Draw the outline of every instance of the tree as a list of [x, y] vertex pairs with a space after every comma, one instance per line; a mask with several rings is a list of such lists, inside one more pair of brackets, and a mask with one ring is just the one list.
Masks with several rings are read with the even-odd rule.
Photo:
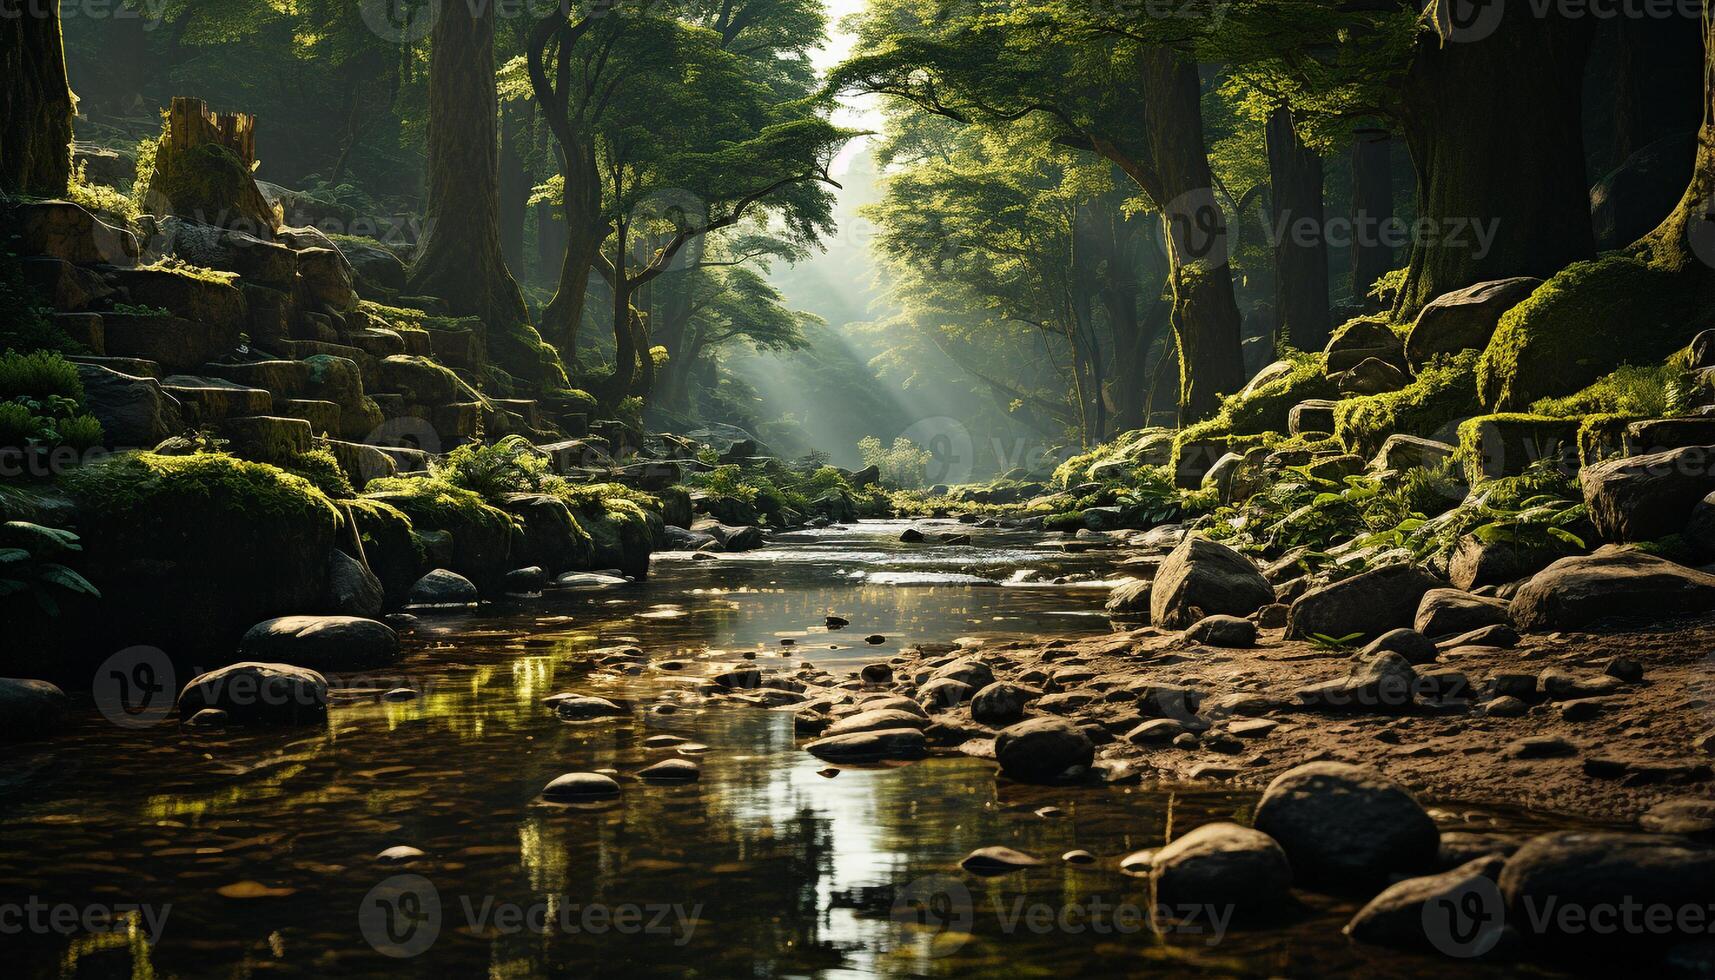
[[409, 285], [413, 292], [441, 297], [454, 314], [478, 316], [493, 334], [530, 322], [522, 294], [505, 264], [501, 245], [498, 210], [497, 103], [494, 57], [494, 6], [486, 4], [443, 3], [431, 37], [428, 148], [428, 189], [423, 238], [410, 271]]
[[66, 72], [58, 0], [0, 0], [0, 72], [7, 80], [0, 101], [0, 191], [54, 197], [66, 193], [71, 170], [71, 150], [74, 103]]
[[1319, 350], [1326, 345], [1330, 328], [1328, 248], [1323, 200], [1324, 171], [1321, 156], [1299, 137], [1291, 107], [1282, 105], [1270, 111], [1266, 124], [1275, 256], [1276, 338], [1299, 350]]

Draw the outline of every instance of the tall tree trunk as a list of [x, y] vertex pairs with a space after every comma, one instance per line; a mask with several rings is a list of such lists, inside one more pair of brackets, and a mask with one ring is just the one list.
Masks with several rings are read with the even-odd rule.
[[1395, 252], [1382, 233], [1394, 219], [1392, 163], [1393, 138], [1384, 130], [1359, 130], [1355, 135], [1351, 151], [1352, 186], [1352, 222], [1353, 232], [1350, 256], [1351, 291], [1354, 301], [1362, 303], [1377, 280], [1395, 267]]
[[1326, 345], [1330, 329], [1329, 264], [1323, 196], [1324, 169], [1321, 156], [1303, 144], [1296, 131], [1292, 110], [1284, 105], [1272, 111], [1265, 128], [1273, 214], [1277, 340], [1300, 350], [1319, 350]]
[[0, 0], [0, 73], [6, 80], [0, 91], [0, 191], [56, 198], [66, 193], [71, 171], [71, 149], [74, 103], [67, 79], [58, 0]]
[[591, 272], [600, 257], [602, 245], [610, 229], [601, 217], [602, 190], [593, 146], [577, 142], [572, 149], [561, 153], [561, 165], [564, 182], [562, 206], [566, 244], [563, 250], [555, 294], [542, 312], [543, 331], [562, 352], [562, 356], [575, 363], [577, 338], [583, 315]]
[[494, 6], [444, 3], [431, 35], [428, 143], [428, 192], [424, 238], [409, 274], [411, 292], [442, 297], [454, 314], [478, 316], [491, 331], [529, 322], [521, 292], [506, 267], [501, 250], [498, 213], [497, 104], [493, 48]]
[[1538, 19], [1529, 4], [1505, 4], [1492, 33], [1480, 38], [1441, 38], [1432, 31], [1421, 32], [1404, 84], [1401, 121], [1417, 175], [1419, 224], [1433, 230], [1414, 237], [1407, 280], [1396, 303], [1395, 313], [1409, 315], [1443, 293], [1479, 282], [1518, 276], [1547, 277], [1569, 263], [1594, 256], [1595, 249], [1583, 163], [1581, 82], [1594, 20], [1550, 12]]
[[[545, 200], [536, 204], [536, 266], [532, 281], [542, 286], [551, 286], [557, 282], [564, 261], [567, 244], [566, 226], [559, 209], [553, 202]], [[562, 349], [562, 354], [569, 364], [575, 360], [575, 351]], [[548, 324], [544, 316], [544, 328]]]
[[1681, 272], [1707, 290], [1715, 267], [1715, 16], [1706, 15], [1703, 24], [1704, 61], [1705, 69], [1701, 101], [1702, 121], [1698, 134], [1697, 155], [1691, 179], [1678, 206], [1658, 227], [1637, 245], [1658, 265]]
[[525, 223], [531, 186], [523, 154], [523, 143], [529, 136], [528, 116], [531, 110], [529, 103], [514, 101], [505, 104], [501, 109], [498, 198], [499, 233], [503, 258], [508, 268], [519, 274], [525, 269]]
[[1172, 325], [1178, 341], [1180, 367], [1179, 422], [1184, 426], [1215, 414], [1224, 396], [1240, 390], [1245, 380], [1241, 343], [1241, 318], [1236, 302], [1228, 257], [1226, 221], [1217, 201], [1200, 112], [1200, 84], [1195, 63], [1166, 47], [1140, 46], [1136, 59], [1143, 97], [1138, 125], [1123, 139], [1093, 139], [1094, 149], [1119, 166], [1162, 208], [1173, 301]]

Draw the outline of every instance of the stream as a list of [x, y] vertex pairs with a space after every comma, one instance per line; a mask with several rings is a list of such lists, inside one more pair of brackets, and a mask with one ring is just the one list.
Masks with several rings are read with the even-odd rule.
[[[900, 545], [901, 523], [871, 523], [778, 536], [765, 550], [698, 561], [685, 554], [658, 555], [647, 584], [562, 592], [467, 612], [425, 614], [386, 677], [338, 680], [326, 729], [196, 734], [169, 722], [136, 729], [109, 724], [83, 694], [69, 735], [13, 749], [0, 764], [0, 902], [21, 904], [51, 926], [5, 937], [9, 975], [99, 977], [300, 975], [816, 977], [1006, 975], [1444, 975], [1448, 959], [1349, 944], [1338, 932], [1356, 904], [1312, 895], [1291, 917], [1263, 924], [1191, 922], [1164, 938], [1147, 926], [1148, 882], [1120, 873], [1117, 859], [1208, 820], [1244, 817], [1255, 795], [1219, 786], [1032, 787], [997, 780], [993, 764], [957, 755], [822, 774], [826, 766], [798, 748], [790, 711], [721, 705], [655, 714], [642, 706], [682, 699], [706, 664], [811, 662], [839, 675], [916, 643], [990, 636], [1074, 637], [1110, 631], [1101, 609], [1117, 551], [947, 522], [913, 522], [975, 533], [974, 546]], [[608, 768], [627, 774], [675, 754], [701, 764], [700, 782], [664, 786], [624, 777], [618, 800], [571, 806], [543, 802], [541, 788], [559, 774]], [[568, 689], [633, 703], [640, 709], [617, 721], [562, 723], [540, 699]], [[1000, 843], [1045, 858], [1043, 865], [988, 880], [961, 873], [957, 862], [973, 849]], [[1445, 829], [1547, 829], [1549, 818], [1448, 807], [1436, 811]], [[590, 651], [636, 644], [655, 662], [634, 676], [594, 668]], [[408, 863], [378, 860], [378, 853], [403, 844], [424, 853]], [[85, 921], [91, 908], [115, 910], [119, 929]], [[376, 692], [404, 686], [420, 692], [413, 701], [383, 701]], [[1060, 861], [1073, 848], [1094, 853], [1094, 865]], [[664, 748], [642, 744], [664, 734], [690, 740]], [[821, 625], [832, 612], [852, 621], [843, 631]], [[1522, 971], [1453, 963], [1463, 973]]]

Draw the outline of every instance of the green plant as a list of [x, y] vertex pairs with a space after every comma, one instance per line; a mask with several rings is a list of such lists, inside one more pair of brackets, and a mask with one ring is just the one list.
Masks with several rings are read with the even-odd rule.
[[315, 449], [294, 455], [282, 468], [288, 472], [304, 478], [330, 498], [337, 499], [348, 499], [356, 496], [355, 491], [334, 455], [328, 449]]
[[99, 597], [100, 593], [86, 578], [57, 560], [64, 556], [82, 550], [75, 533], [24, 522], [9, 522], [0, 526], [0, 598], [28, 594], [42, 611], [51, 616], [58, 616], [60, 611], [56, 595], [63, 593]]
[[1339, 637], [1335, 637], [1324, 634], [1316, 633], [1310, 635], [1310, 639], [1313, 646], [1318, 649], [1334, 652], [1348, 652], [1355, 648], [1358, 642], [1366, 635], [1362, 632], [1358, 632]]
[[129, 224], [139, 217], [140, 212], [137, 202], [129, 195], [114, 188], [90, 183], [87, 178], [86, 165], [80, 162], [69, 183], [67, 194], [68, 199], [90, 211], [117, 219]]
[[471, 445], [459, 446], [431, 469], [434, 475], [452, 485], [475, 493], [486, 500], [495, 500], [509, 493], [542, 491], [550, 477], [547, 457], [521, 436], [511, 435], [490, 446]]
[[868, 436], [859, 441], [858, 448], [866, 466], [876, 466], [880, 470], [882, 482], [889, 486], [906, 489], [921, 487], [932, 455], [903, 436], [896, 438], [891, 447], [884, 446], [880, 439], [874, 436]]
[[115, 303], [112, 307], [112, 313], [123, 315], [163, 318], [171, 316], [171, 312], [164, 308], [141, 304]]
[[76, 365], [53, 353], [44, 350], [31, 353], [10, 352], [0, 356], [0, 399], [12, 400], [22, 397], [37, 399], [62, 397], [74, 403], [80, 402], [83, 396], [83, 388]]

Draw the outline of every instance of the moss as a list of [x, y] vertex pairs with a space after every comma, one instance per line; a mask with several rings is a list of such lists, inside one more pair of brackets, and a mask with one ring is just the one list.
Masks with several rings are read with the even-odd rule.
[[282, 462], [284, 469], [309, 481], [330, 498], [343, 499], [355, 497], [356, 493], [345, 473], [332, 453], [325, 449], [314, 449], [307, 452], [294, 453]]
[[232, 150], [215, 143], [202, 142], [183, 150], [176, 149], [168, 138], [155, 143], [152, 162], [146, 169], [140, 162], [134, 195], [148, 213], [163, 217], [172, 214], [234, 226], [248, 225], [247, 232], [270, 232], [278, 226], [279, 217], [259, 191], [250, 170]]
[[1075, 533], [1084, 526], [1084, 515], [1082, 510], [1076, 510], [1051, 515], [1043, 520], [1043, 529], [1048, 532]]
[[480, 322], [476, 317], [454, 317], [430, 314], [423, 310], [389, 305], [363, 300], [358, 308], [371, 316], [417, 328], [436, 330], [466, 332], [476, 329]]
[[1668, 416], [1677, 412], [1684, 394], [1695, 384], [1687, 369], [1671, 360], [1665, 363], [1645, 366], [1623, 365], [1576, 393], [1562, 397], [1541, 399], [1530, 406], [1531, 413], [1559, 417], [1586, 416], [1603, 414], [1653, 418]]
[[1479, 355], [1477, 351], [1466, 351], [1449, 358], [1439, 358], [1427, 365], [1409, 385], [1398, 391], [1342, 400], [1335, 407], [1335, 436], [1348, 451], [1368, 456], [1378, 451], [1389, 435], [1399, 433], [1424, 437], [1445, 438], [1452, 423], [1479, 411], [1473, 369]]
[[261, 619], [306, 611], [319, 601], [325, 581], [327, 557], [342, 519], [332, 502], [309, 482], [275, 467], [214, 453], [173, 456], [125, 452], [91, 463], [61, 478], [61, 487], [77, 506], [78, 526], [91, 564], [91, 578], [108, 598], [107, 620], [126, 642], [162, 646], [175, 657], [200, 657], [206, 666], [231, 653], [238, 635]]
[[568, 377], [557, 350], [543, 339], [537, 330], [526, 322], [507, 325], [489, 325], [485, 335], [485, 343], [489, 356], [496, 365], [522, 381], [532, 390], [564, 389], [568, 383]]
[[166, 257], [138, 267], [142, 271], [167, 272], [201, 282], [218, 285], [233, 285], [240, 277], [238, 273], [216, 270], [190, 263], [174, 257]]
[[1624, 453], [1624, 440], [1626, 429], [1632, 422], [1640, 420], [1640, 416], [1618, 413], [1605, 413], [1586, 416], [1580, 420], [1577, 436], [1579, 465], [1587, 466]]
[[1711, 310], [1699, 310], [1684, 282], [1674, 274], [1626, 257], [1610, 257], [1568, 265], [1505, 315], [1477, 367], [1480, 402], [1496, 411], [1517, 410], [1545, 398], [1579, 391], [1622, 364], [1660, 361], [1687, 343], [1712, 316]]
[[85, 392], [76, 366], [58, 355], [47, 351], [37, 351], [32, 353], [8, 352], [0, 356], [0, 400], [23, 398], [38, 400], [60, 397], [81, 403]]
[[617, 484], [564, 485], [554, 491], [572, 510], [580, 525], [589, 535], [595, 546], [596, 564], [605, 568], [616, 568], [640, 578], [647, 575], [649, 555], [664, 535], [664, 523], [659, 512], [660, 502], [652, 496]]

